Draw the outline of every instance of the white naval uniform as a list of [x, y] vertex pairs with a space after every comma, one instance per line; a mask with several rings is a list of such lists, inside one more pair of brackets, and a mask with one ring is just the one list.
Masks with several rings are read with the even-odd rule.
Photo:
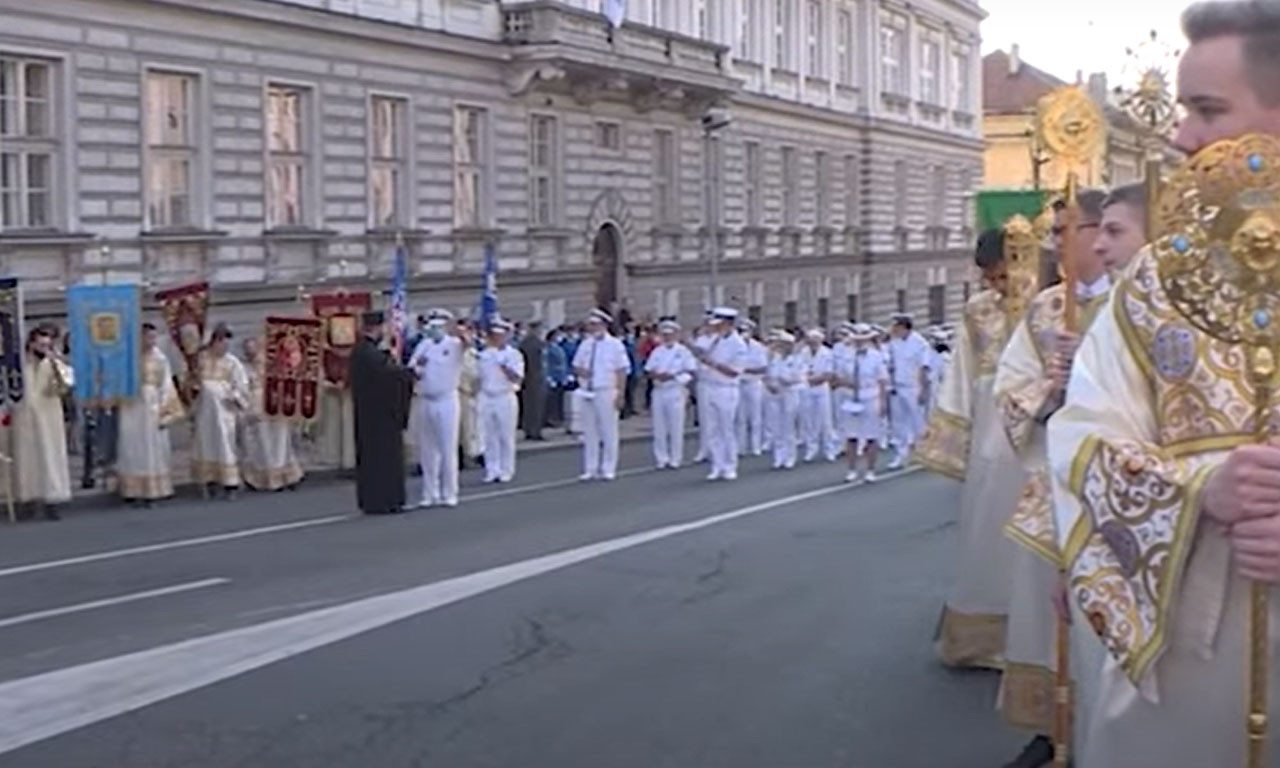
[[740, 379], [741, 394], [736, 419], [736, 424], [739, 452], [743, 454], [749, 453], [755, 457], [763, 454], [765, 447], [764, 393], [763, 374], [746, 373], [747, 370], [767, 367], [769, 360], [769, 351], [761, 342], [753, 338], [746, 338], [746, 355], [743, 374]]
[[735, 422], [740, 395], [740, 377], [746, 357], [746, 344], [737, 332], [730, 331], [727, 335], [714, 336], [707, 347], [706, 354], [711, 362], [727, 367], [732, 373], [726, 374], [709, 365], [703, 365], [699, 374], [705, 382], [707, 435], [707, 447], [711, 465], [710, 479], [736, 479], [738, 463], [737, 438]]
[[[706, 384], [707, 378], [704, 365], [699, 364], [695, 380], [695, 403], [698, 432], [698, 448], [695, 461], [700, 462], [707, 460], [709, 453], [707, 404]], [[703, 333], [695, 336], [692, 340], [691, 345], [695, 351], [704, 352], [709, 349], [715, 337], [712, 333]]]
[[887, 386], [889, 377], [886, 363], [881, 352], [872, 346], [841, 356], [837, 373], [840, 379], [851, 382], [852, 386], [846, 390], [850, 395], [841, 405], [838, 431], [847, 440], [864, 444], [883, 441], [885, 425], [882, 415], [883, 403], [883, 387]]
[[775, 353], [770, 356], [766, 378], [766, 417], [769, 423], [774, 469], [791, 469], [796, 465], [798, 443], [797, 436], [801, 391], [806, 371], [806, 364], [799, 352], [784, 356]]
[[839, 448], [833, 436], [831, 389], [829, 382], [816, 385], [807, 382], [810, 377], [830, 375], [834, 371], [832, 350], [822, 344], [816, 351], [806, 348], [800, 353], [806, 364], [806, 386], [802, 387], [801, 420], [803, 442], [805, 446], [804, 461], [814, 461], [821, 453], [829, 461], [835, 461]]
[[576, 351], [572, 366], [579, 375], [579, 387], [575, 393], [581, 403], [583, 441], [584, 479], [598, 478], [612, 481], [616, 476], [619, 447], [619, 396], [618, 381], [619, 373], [625, 379], [631, 372], [629, 357], [621, 340], [607, 333], [597, 337], [589, 337], [583, 340]]
[[920, 406], [921, 386], [921, 371], [930, 367], [928, 344], [921, 335], [913, 331], [904, 339], [892, 339], [888, 345], [888, 362], [891, 379], [890, 414], [890, 441], [897, 451], [899, 459], [905, 458], [924, 429], [924, 407]]
[[513, 347], [505, 346], [500, 348], [486, 347], [480, 352], [478, 363], [479, 379], [478, 408], [484, 438], [485, 482], [509, 482], [514, 476], [516, 468], [516, 426], [518, 411], [517, 393], [522, 383], [512, 382], [503, 371], [503, 366], [523, 378], [525, 369], [522, 354]]
[[678, 468], [683, 462], [684, 434], [687, 405], [687, 387], [697, 369], [697, 363], [688, 348], [677, 342], [670, 344], [661, 344], [652, 350], [645, 367], [649, 374], [671, 374], [676, 378], [653, 382], [652, 415], [654, 442], [654, 456], [658, 468]]
[[458, 455], [460, 416], [459, 390], [464, 360], [463, 342], [456, 337], [447, 335], [435, 340], [426, 337], [417, 345], [410, 359], [410, 368], [418, 373], [418, 380], [415, 393], [418, 405], [417, 442], [423, 478], [421, 505], [441, 504], [456, 505], [458, 500]]

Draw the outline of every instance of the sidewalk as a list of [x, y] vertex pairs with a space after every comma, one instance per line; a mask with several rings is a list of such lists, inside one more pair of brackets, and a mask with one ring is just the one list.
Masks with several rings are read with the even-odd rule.
[[[191, 473], [191, 450], [192, 428], [189, 421], [171, 427], [172, 455], [172, 475], [178, 495], [186, 495], [195, 491]], [[105, 488], [100, 469], [95, 488], [87, 489], [80, 488], [84, 457], [77, 452], [69, 457], [73, 494], [72, 505], [76, 507], [106, 502], [114, 493]], [[334, 464], [326, 462], [317, 455], [317, 446], [308, 439], [295, 432], [295, 445], [307, 474], [310, 479], [338, 478], [343, 472]], [[562, 428], [544, 430], [545, 441], [527, 441], [521, 436], [517, 443], [517, 452], [521, 454], [539, 453], [576, 448], [580, 443], [579, 437], [566, 434]], [[648, 439], [652, 434], [651, 418], [646, 414], [620, 421], [620, 435], [623, 442]], [[406, 450], [406, 459], [413, 461], [412, 448]]]

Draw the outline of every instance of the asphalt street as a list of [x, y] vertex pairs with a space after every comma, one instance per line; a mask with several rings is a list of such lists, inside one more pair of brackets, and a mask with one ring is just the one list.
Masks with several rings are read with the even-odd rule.
[[655, 473], [644, 441], [623, 446], [623, 475], [613, 484], [579, 484], [577, 451], [551, 451], [522, 457], [515, 484], [485, 487], [474, 470], [465, 475], [462, 506], [386, 518], [357, 517], [349, 484], [316, 482], [294, 493], [245, 496], [235, 502], [177, 502], [150, 510], [85, 510], [58, 524], [28, 524], [4, 530], [0, 544], [0, 768], [508, 768], [842, 768], [999, 766], [1015, 754], [1023, 737], [1004, 726], [995, 710], [995, 675], [942, 669], [932, 653], [932, 634], [952, 568], [956, 485], [919, 472], [857, 488], [841, 486], [842, 468], [822, 463], [780, 473], [750, 459], [737, 483], [707, 483], [701, 466]]

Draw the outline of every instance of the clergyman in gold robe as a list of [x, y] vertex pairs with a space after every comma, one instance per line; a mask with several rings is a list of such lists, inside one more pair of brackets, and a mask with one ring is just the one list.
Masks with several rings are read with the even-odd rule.
[[185, 414], [174, 383], [170, 363], [157, 344], [158, 330], [151, 322], [142, 325], [142, 377], [139, 396], [120, 406], [116, 469], [119, 496], [127, 501], [149, 506], [154, 501], [171, 497], [174, 492], [171, 470], [171, 446], [169, 426]]

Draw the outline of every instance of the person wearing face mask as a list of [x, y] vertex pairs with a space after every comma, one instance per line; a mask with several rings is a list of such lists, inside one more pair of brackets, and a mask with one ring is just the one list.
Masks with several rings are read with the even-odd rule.
[[54, 328], [43, 323], [29, 332], [23, 358], [23, 376], [24, 396], [15, 407], [12, 424], [13, 429], [15, 500], [22, 507], [21, 516], [27, 519], [39, 511], [49, 520], [59, 520], [57, 506], [71, 500], [71, 493], [63, 405], [63, 398], [75, 384], [71, 367], [60, 359], [54, 348]]
[[631, 370], [631, 362], [622, 341], [607, 332], [614, 320], [605, 310], [595, 309], [586, 317], [586, 336], [575, 354], [573, 365], [580, 386], [576, 393], [581, 403], [583, 418], [583, 447], [584, 469], [580, 479], [586, 481], [599, 479], [611, 482], [616, 477], [619, 447], [619, 413], [623, 405], [623, 388]]
[[839, 431], [848, 442], [848, 472], [845, 478], [846, 483], [858, 484], [877, 480], [875, 472], [879, 446], [884, 437], [884, 417], [888, 395], [889, 373], [883, 356], [873, 343], [875, 331], [867, 324], [854, 324], [846, 330], [849, 352], [838, 356], [834, 375], [842, 390], [848, 395], [842, 398], [839, 407]]
[[236, 426], [239, 414], [245, 411], [250, 403], [250, 382], [243, 365], [229, 350], [233, 332], [224, 324], [218, 324], [212, 331], [209, 344], [199, 355], [196, 374], [199, 378], [199, 394], [194, 404], [195, 434], [193, 449], [193, 476], [207, 495], [219, 489], [229, 501], [242, 483], [236, 447]]
[[[1065, 561], [1074, 623], [1092, 628], [1109, 653], [1088, 691], [1089, 721], [1079, 724], [1075, 764], [1080, 767], [1185, 768], [1246, 765], [1251, 584], [1280, 585], [1280, 446], [1273, 440], [1259, 445], [1253, 386], [1243, 349], [1210, 337], [1184, 320], [1163, 285], [1155, 250], [1140, 251], [1119, 277], [1109, 306], [1099, 313], [1067, 367], [1061, 359], [1056, 380], [1066, 383], [1066, 401], [1049, 422], [1046, 442], [1053, 485], [1056, 539]], [[1174, 143], [1190, 155], [1214, 143], [1253, 134], [1280, 136], [1280, 4], [1272, 0], [1227, 0], [1190, 6], [1181, 19], [1188, 43], [1179, 65], [1177, 93], [1184, 110]], [[1280, 758], [1280, 732], [1272, 722], [1261, 740], [1266, 766]], [[1268, 639], [1273, 704], [1280, 636], [1273, 631]], [[1273, 626], [1280, 607], [1274, 587], [1267, 593]], [[1232, 222], [1214, 221], [1215, 236], [1232, 229]]]
[[646, 373], [654, 385], [652, 404], [654, 455], [658, 469], [678, 469], [683, 461], [684, 429], [687, 406], [687, 387], [698, 367], [690, 351], [679, 341], [680, 325], [672, 318], [665, 318], [659, 324], [660, 342], [650, 353], [645, 365]]
[[523, 385], [525, 374], [522, 354], [510, 345], [511, 323], [498, 317], [490, 322], [485, 347], [480, 353], [478, 362], [479, 388], [478, 407], [485, 446], [484, 451], [485, 483], [507, 483], [513, 480], [516, 470], [516, 434], [518, 411], [517, 393]]
[[695, 358], [701, 363], [700, 374], [704, 383], [707, 449], [712, 469], [707, 480], [736, 480], [738, 471], [738, 454], [735, 418], [740, 397], [740, 377], [745, 367], [747, 346], [735, 329], [738, 314], [737, 310], [729, 307], [719, 307], [712, 312], [709, 343], [693, 350]]
[[749, 453], [754, 456], [763, 456], [765, 443], [764, 436], [764, 393], [763, 378], [768, 365], [768, 350], [755, 336], [756, 322], [744, 317], [739, 324], [739, 330], [746, 345], [746, 361], [741, 383], [741, 396], [736, 419], [739, 453], [744, 454]]
[[806, 373], [804, 357], [795, 350], [795, 336], [784, 330], [776, 330], [770, 335], [769, 358], [764, 379], [766, 393], [765, 416], [769, 423], [770, 442], [773, 470], [790, 470], [796, 466], [798, 455], [797, 429], [799, 424], [800, 392]]
[[424, 509], [437, 504], [455, 508], [458, 503], [458, 456], [460, 413], [460, 388], [464, 359], [463, 343], [453, 328], [454, 316], [449, 310], [435, 309], [427, 314], [422, 339], [410, 356], [408, 367], [417, 375], [416, 396], [419, 414], [417, 442], [423, 479], [421, 496], [417, 506]]

